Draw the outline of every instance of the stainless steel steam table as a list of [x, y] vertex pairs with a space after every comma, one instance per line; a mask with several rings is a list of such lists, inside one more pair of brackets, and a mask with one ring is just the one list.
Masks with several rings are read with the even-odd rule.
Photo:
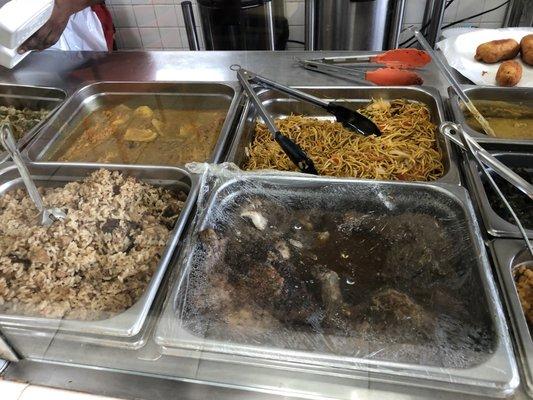
[[[88, 346], [84, 363], [51, 361], [58, 350], [50, 346], [43, 356], [8, 364], [3, 373], [5, 378], [28, 381], [34, 383], [121, 397], [159, 399], [179, 397], [185, 399], [215, 398], [220, 399], [262, 399], [316, 397], [311, 394], [316, 386], [328, 392], [330, 398], [355, 399], [422, 399], [463, 400], [480, 398], [448, 392], [439, 392], [415, 387], [393, 386], [361, 379], [359, 384], [354, 385], [352, 380], [340, 375], [335, 379], [321, 377], [311, 382], [305, 380], [305, 374], [298, 370], [291, 370], [280, 382], [251, 365], [247, 372], [256, 379], [255, 389], [231, 386], [222, 382], [215, 384], [205, 384], [222, 371], [214, 371], [217, 365], [208, 360], [184, 358], [182, 362], [157, 355], [149, 348], [134, 356], [135, 361], [113, 351], [105, 353], [92, 351]], [[346, 86], [355, 83], [304, 70], [296, 65], [296, 58], [310, 58], [311, 54], [304, 52], [143, 52], [136, 51], [107, 53], [46, 51], [31, 54], [14, 70], [0, 69], [0, 81], [5, 83], [54, 87], [62, 89], [69, 95], [91, 82], [108, 81], [168, 81], [236, 82], [235, 72], [230, 70], [231, 64], [236, 64], [282, 83], [295, 86]], [[447, 86], [435, 69], [431, 67], [421, 73], [425, 85], [437, 88], [443, 97], [447, 99]], [[341, 55], [345, 52], [314, 52], [312, 58]], [[143, 363], [144, 371], [131, 372], [132, 361]], [[101, 356], [114, 361], [112, 370], [101, 365]], [[520, 399], [526, 398], [520, 389], [513, 398]], [[224, 373], [230, 378], [233, 371], [229, 367]], [[168, 371], [172, 371], [175, 376], [169, 377]], [[0, 359], [0, 371], [3, 364]]]

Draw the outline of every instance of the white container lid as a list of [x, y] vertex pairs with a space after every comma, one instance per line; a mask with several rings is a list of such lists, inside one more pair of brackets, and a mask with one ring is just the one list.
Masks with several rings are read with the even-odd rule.
[[54, 0], [11, 0], [0, 8], [0, 45], [10, 49], [16, 49], [35, 32], [49, 20], [54, 6]]
[[17, 65], [23, 59], [31, 52], [29, 51], [22, 54], [18, 54], [17, 49], [9, 49], [0, 45], [0, 65], [5, 67], [11, 69]]

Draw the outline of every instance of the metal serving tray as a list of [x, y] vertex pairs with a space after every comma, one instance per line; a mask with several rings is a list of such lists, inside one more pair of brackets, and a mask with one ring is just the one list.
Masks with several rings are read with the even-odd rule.
[[518, 353], [518, 358], [519, 362], [525, 382], [524, 386], [530, 397], [533, 397], [533, 345], [531, 333], [522, 309], [516, 288], [513, 273], [514, 268], [521, 263], [532, 259], [528, 257], [528, 253], [522, 240], [510, 240], [498, 239], [493, 241], [489, 244], [498, 275], [513, 330], [515, 343]]
[[[529, 105], [533, 108], [533, 88], [519, 88], [513, 87], [511, 88], [467, 85], [462, 88], [471, 100], [487, 100], [506, 101], [517, 104], [517, 103]], [[492, 137], [475, 130], [468, 125], [463, 111], [460, 106], [460, 99], [450, 86], [448, 90], [451, 109], [455, 121], [461, 124], [467, 133], [477, 138], [478, 142], [506, 144], [533, 145], [533, 140], [523, 139], [508, 139]]]
[[[401, 98], [420, 102], [428, 106], [431, 113], [433, 122], [438, 126], [445, 118], [442, 100], [437, 89], [426, 87], [360, 87], [346, 86], [344, 87], [299, 87], [297, 88], [328, 100], [334, 100], [345, 104], [350, 108], [359, 108], [364, 106], [374, 99], [380, 98], [390, 100]], [[295, 113], [323, 119], [335, 120], [333, 116], [321, 108], [289, 97], [285, 94], [272, 89], [268, 89], [260, 92], [259, 96], [269, 113], [275, 118], [285, 117]], [[239, 166], [246, 160], [245, 148], [253, 141], [255, 126], [258, 115], [252, 104], [247, 101], [237, 127], [235, 135], [224, 161], [233, 162]], [[460, 174], [456, 162], [456, 156], [448, 140], [438, 132], [437, 134], [439, 150], [443, 153], [445, 173], [438, 181], [447, 183], [460, 184]]]
[[[49, 110], [49, 114], [39, 123], [20, 138], [17, 143], [17, 148], [22, 149], [30, 141], [46, 122], [61, 105], [64, 101], [66, 97], [66, 93], [62, 90], [54, 88], [31, 86], [12, 85], [8, 84], [0, 84], [0, 106], [12, 106], [16, 108], [44, 109]], [[7, 153], [0, 146], [0, 163], [5, 162], [9, 157]]]
[[[520, 231], [516, 225], [509, 222], [504, 219], [495, 212], [490, 203], [486, 193], [485, 185], [490, 185], [480, 169], [474, 161], [465, 158], [463, 162], [467, 184], [476, 200], [486, 229], [489, 234], [498, 237], [521, 237]], [[519, 167], [529, 169], [533, 169], [533, 152], [529, 153], [501, 152], [493, 152], [492, 154], [498, 159], [510, 167]], [[533, 239], [533, 229], [525, 229], [529, 238]]]
[[[368, 358], [336, 355], [322, 352], [298, 350], [254, 343], [238, 343], [201, 337], [184, 328], [182, 319], [183, 295], [189, 287], [188, 275], [191, 268], [192, 254], [182, 253], [180, 274], [176, 286], [167, 300], [156, 330], [155, 339], [163, 354], [208, 359], [214, 361], [241, 365], [236, 371], [232, 370], [235, 376], [245, 376], [247, 372], [246, 365], [263, 366], [274, 368], [305, 368], [308, 373], [330, 374], [356, 379], [367, 379], [378, 382], [396, 383], [501, 397], [511, 394], [518, 385], [517, 371], [504, 317], [494, 283], [483, 243], [466, 190], [457, 185], [390, 182], [363, 180], [299, 177], [278, 175], [255, 175], [251, 173], [245, 177], [252, 180], [261, 193], [267, 187], [274, 187], [278, 190], [300, 196], [302, 192], [313, 198], [332, 192], [337, 194], [322, 200], [328, 203], [345, 204], [347, 199], [333, 189], [355, 189], [352, 193], [374, 193], [366, 202], [383, 202], [381, 206], [393, 210], [399, 209], [390, 201], [400, 194], [410, 194], [401, 201], [403, 205], [428, 212], [447, 209], [460, 216], [461, 226], [469, 237], [462, 241], [468, 244], [468, 253], [473, 264], [467, 269], [474, 274], [469, 277], [477, 280], [475, 287], [480, 291], [471, 295], [482, 299], [482, 309], [487, 312], [494, 336], [491, 348], [482, 361], [472, 361], [466, 368], [445, 368], [429, 365], [380, 359], [379, 352], [369, 354]], [[196, 222], [198, 232], [209, 224], [209, 217], [219, 212], [226, 202], [237, 195], [242, 185], [242, 180], [232, 179], [212, 190], [205, 209]], [[297, 331], [287, 337], [286, 344], [301, 339]], [[353, 199], [353, 204], [366, 204], [364, 199]], [[417, 198], [414, 202], [405, 198]]]
[[90, 114], [103, 106], [116, 104], [133, 99], [141, 105], [143, 96], [148, 97], [159, 96], [165, 98], [184, 98], [188, 101], [179, 105], [189, 108], [195, 107], [199, 110], [226, 109], [227, 113], [216, 144], [210, 158], [207, 162], [219, 162], [225, 150], [226, 143], [231, 132], [232, 124], [239, 110], [239, 91], [233, 86], [221, 83], [204, 83], [192, 82], [188, 83], [174, 82], [99, 82], [83, 87], [74, 94], [70, 98], [50, 121], [43, 128], [39, 134], [30, 144], [23, 154], [32, 161], [44, 161], [54, 150], [56, 145], [61, 143], [74, 133], [76, 128], [81, 121]]
[[[57, 187], [73, 181], [79, 181], [94, 171], [101, 168], [120, 171], [154, 185], [182, 189], [188, 196], [185, 205], [172, 231], [166, 247], [161, 255], [161, 259], [145, 292], [134, 305], [122, 313], [105, 320], [87, 321], [48, 318], [18, 315], [0, 314], [0, 327], [25, 328], [99, 337], [110, 337], [118, 340], [132, 338], [140, 332], [146, 319], [170, 260], [186, 224], [187, 220], [195, 201], [195, 185], [189, 174], [182, 169], [171, 167], [154, 167], [142, 166], [81, 164], [67, 163], [33, 163], [29, 165], [30, 172], [39, 186], [46, 186]], [[0, 172], [0, 195], [13, 188], [22, 186], [22, 181], [15, 166], [9, 166]]]

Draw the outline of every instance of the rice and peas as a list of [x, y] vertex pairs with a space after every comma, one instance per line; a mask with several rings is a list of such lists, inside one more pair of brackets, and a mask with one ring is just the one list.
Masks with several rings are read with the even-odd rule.
[[44, 227], [35, 222], [38, 212], [23, 187], [12, 190], [0, 197], [0, 313], [84, 320], [104, 319], [122, 312], [133, 305], [145, 290], [157, 266], [174, 224], [184, 205], [186, 194], [182, 192], [174, 193], [167, 189], [152, 186], [118, 172], [100, 169], [81, 182], [72, 182], [57, 188], [39, 188], [45, 204], [60, 208], [68, 214], [66, 220]]

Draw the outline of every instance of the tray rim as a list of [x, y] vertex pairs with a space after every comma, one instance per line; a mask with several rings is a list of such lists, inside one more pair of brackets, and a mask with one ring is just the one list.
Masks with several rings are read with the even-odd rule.
[[[57, 93], [62, 98], [56, 97], [56, 98], [44, 96], [41, 98], [44, 100], [53, 101], [57, 102], [56, 106], [51, 109], [47, 116], [31, 129], [25, 133], [17, 142], [17, 148], [20, 150], [24, 149], [26, 145], [32, 141], [32, 140], [61, 107], [66, 102], [69, 97], [66, 91], [57, 87], [52, 87], [29, 85], [20, 85], [16, 84], [0, 83], [0, 90], [3, 88], [10, 88], [15, 87], [30, 90], [38, 90], [49, 91]], [[0, 93], [0, 98], [5, 97], [15, 97], [25, 99], [23, 98], [29, 99], [37, 96], [25, 95], [7, 95]], [[7, 152], [3, 150], [0, 153], [0, 164], [7, 162], [10, 158]]]
[[[466, 182], [473, 192], [473, 196], [477, 202], [478, 208], [480, 212], [482, 221], [487, 231], [491, 236], [499, 238], [520, 238], [521, 234], [517, 226], [505, 220], [495, 212], [490, 203], [486, 193], [485, 187], [480, 177], [481, 172], [475, 162], [465, 157], [463, 160]], [[533, 154], [524, 152], [513, 152], [491, 151], [491, 154], [497, 158], [501, 156], [508, 157], [516, 157], [525, 156], [533, 158]], [[529, 238], [533, 240], [533, 229], [526, 229], [526, 233]]]
[[[505, 145], [524, 145], [529, 146], [533, 145], [533, 139], [510, 139], [491, 137], [485, 134], [479, 132], [470, 127], [467, 123], [463, 113], [459, 105], [459, 98], [452, 87], [448, 87], [449, 102], [453, 118], [456, 122], [461, 124], [465, 132], [476, 138], [479, 143], [487, 143]], [[471, 91], [476, 90], [484, 91], [523, 92], [530, 92], [530, 95], [533, 96], [533, 88], [521, 87], [503, 87], [468, 85], [461, 85], [466, 94]]]
[[518, 296], [513, 276], [511, 271], [514, 260], [525, 248], [521, 240], [513, 239], [502, 239], [498, 238], [489, 242], [492, 258], [502, 289], [504, 299], [511, 322], [511, 327], [514, 333], [514, 339], [518, 352], [518, 361], [525, 379], [525, 389], [529, 396], [533, 398], [533, 344], [532, 339]]
[[[421, 386], [476, 394], [487, 393], [497, 396], [506, 396], [514, 392], [519, 383], [518, 374], [502, 309], [493, 279], [480, 231], [473, 216], [474, 211], [466, 189], [456, 185], [444, 183], [433, 183], [386, 181], [339, 179], [324, 177], [300, 177], [279, 172], [265, 173], [260, 174], [249, 172], [248, 177], [262, 178], [270, 182], [274, 179], [309, 181], [325, 181], [332, 184], [408, 186], [434, 190], [446, 193], [462, 204], [472, 236], [473, 245], [480, 258], [478, 265], [480, 278], [487, 294], [487, 303], [491, 310], [491, 318], [496, 335], [496, 346], [494, 352], [483, 363], [462, 369], [433, 367], [412, 364], [351, 357], [343, 357], [349, 361], [349, 365], [318, 365], [325, 368], [333, 368], [337, 373], [339, 368], [350, 371], [369, 371], [392, 376], [392, 382], [414, 384], [414, 380], [420, 381]], [[179, 259], [180, 275], [166, 300], [154, 334], [155, 343], [159, 345], [163, 354], [176, 355], [185, 352], [196, 352], [203, 358], [233, 362], [244, 359], [252, 359], [268, 366], [273, 360], [261, 358], [246, 351], [239, 353], [227, 353], [227, 342], [198, 338], [183, 329], [178, 329], [196, 340], [196, 344], [179, 346], [180, 340], [169, 336], [167, 319], [174, 318], [174, 302], [187, 271], [191, 254], [185, 259]], [[317, 354], [304, 351], [268, 348], [264, 349], [274, 349], [273, 353], [278, 355], [277, 362], [283, 361], [283, 355], [290, 354], [295, 356], [286, 363], [310, 363], [316, 366], [306, 355]], [[494, 383], [494, 379], [488, 378], [484, 381], [479, 377], [487, 375], [487, 371], [499, 369], [493, 363], [504, 359], [508, 370], [496, 387], [488, 388], [488, 382]], [[237, 179], [232, 179], [212, 191], [207, 202], [206, 210], [211, 206], [214, 198], [224, 187], [233, 183]], [[202, 225], [205, 218], [204, 212], [194, 226]], [[453, 382], [449, 378], [452, 370], [464, 373], [453, 376]], [[404, 375], [406, 370], [414, 373], [408, 376]], [[477, 379], [477, 383], [472, 383], [469, 379]], [[454, 388], [455, 384], [460, 385], [460, 389]], [[253, 348], [258, 346], [245, 346]]]
[[[437, 125], [447, 120], [443, 100], [441, 95], [437, 88], [425, 86], [367, 86], [353, 85], [331, 86], [318, 86], [314, 85], [304, 86], [294, 86], [295, 89], [304, 90], [355, 90], [359, 89], [364, 90], [377, 91], [398, 90], [407, 92], [418, 92], [429, 96], [434, 100], [437, 111], [436, 115]], [[436, 133], [437, 141], [442, 143], [443, 148], [441, 148], [444, 157], [449, 165], [449, 168], [445, 175], [434, 181], [412, 181], [414, 182], [425, 183], [442, 182], [460, 185], [461, 181], [456, 152], [450, 141], [439, 132]], [[247, 100], [244, 106], [236, 127], [234, 136], [228, 147], [228, 151], [223, 161], [234, 162], [239, 153], [238, 149], [244, 133], [244, 127], [252, 106], [251, 102]], [[259, 96], [268, 91], [277, 91], [274, 89], [263, 89], [258, 92]], [[332, 177], [335, 179], [347, 179], [356, 180], [361, 178], [354, 178], [346, 177], [338, 178]], [[283, 94], [285, 98], [290, 96]], [[321, 97], [327, 98], [326, 95]], [[373, 181], [373, 179], [367, 179]]]
[[[145, 291], [134, 304], [123, 312], [107, 319], [92, 321], [74, 320], [7, 314], [0, 314], [0, 326], [25, 329], [53, 331], [59, 333], [90, 336], [96, 338], [114, 337], [119, 340], [130, 339], [139, 334], [145, 323], [149, 312], [158, 292], [161, 283], [177, 246], [184, 233], [187, 222], [195, 205], [198, 187], [197, 180], [188, 172], [182, 168], [139, 165], [110, 164], [68, 163], [28, 163], [30, 171], [34, 170], [65, 169], [67, 174], [71, 169], [79, 169], [89, 172], [103, 168], [113, 170], [155, 173], [161, 171], [178, 174], [180, 178], [175, 178], [174, 182], [184, 178], [190, 182], [189, 192], [183, 208], [172, 230], [159, 262]], [[16, 165], [10, 164], [0, 170], [0, 181], [7, 172], [16, 172]], [[19, 177], [5, 182], [21, 179]]]
[[[231, 129], [235, 120], [239, 114], [239, 105], [241, 101], [242, 90], [239, 85], [233, 82], [219, 81], [208, 82], [204, 81], [200, 82], [196, 81], [124, 81], [106, 80], [89, 83], [80, 87], [73, 93], [68, 98], [57, 111], [53, 117], [49, 119], [39, 132], [32, 139], [23, 150], [22, 155], [26, 160], [37, 163], [55, 163], [60, 161], [51, 161], [43, 160], [44, 156], [48, 151], [49, 147], [58, 140], [61, 133], [51, 133], [52, 137], [44, 143], [38, 143], [50, 132], [54, 130], [53, 125], [65, 112], [68, 106], [82, 96], [85, 91], [89, 91], [94, 88], [105, 87], [109, 85], [126, 86], [130, 85], [137, 86], [171, 86], [189, 85], [204, 86], [215, 85], [227, 88], [232, 91], [231, 97], [221, 129], [216, 143], [207, 162], [217, 163], [222, 159], [232, 133]], [[114, 92], [98, 91], [90, 95], [129, 94], [140, 94], [137, 92], [126, 91]], [[66, 119], [62, 127], [76, 115], [84, 99], [89, 97], [82, 98], [76, 109], [76, 113]], [[174, 165], [150, 164], [150, 166], [155, 166], [184, 168], [186, 165]], [[104, 164], [96, 162], [80, 162], [86, 164]], [[180, 94], [170, 92], [165, 94], [176, 96]], [[148, 95], [156, 94], [159, 92], [149, 92], [143, 94]], [[140, 164], [122, 164], [125, 165], [142, 165]], [[81, 163], [76, 160], [71, 163]], [[32, 156], [34, 151], [37, 155]]]

